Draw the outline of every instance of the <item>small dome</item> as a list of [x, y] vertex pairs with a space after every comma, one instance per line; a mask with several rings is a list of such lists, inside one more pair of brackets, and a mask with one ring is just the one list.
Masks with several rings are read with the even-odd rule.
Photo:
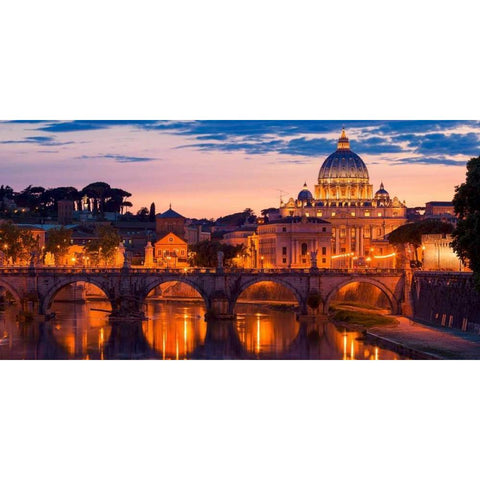
[[382, 198], [389, 197], [389, 192], [384, 189], [384, 185], [381, 181], [380, 188], [375, 194], [375, 198]]
[[313, 196], [311, 192], [308, 189], [306, 182], [305, 181], [303, 188], [299, 193], [298, 196], [298, 200], [303, 201], [309, 201], [313, 200]]

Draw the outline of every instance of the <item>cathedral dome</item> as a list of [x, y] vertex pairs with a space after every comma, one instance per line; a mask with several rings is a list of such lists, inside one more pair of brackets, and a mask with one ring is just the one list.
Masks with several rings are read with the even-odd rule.
[[389, 193], [384, 188], [384, 186], [383, 181], [380, 185], [380, 189], [375, 193], [375, 198], [387, 198], [389, 197]]
[[360, 157], [350, 149], [350, 145], [344, 129], [342, 129], [342, 133], [338, 143], [337, 150], [327, 157], [320, 169], [318, 179], [319, 183], [331, 180], [336, 182], [363, 181], [368, 182], [369, 178], [367, 167]]
[[313, 200], [313, 194], [308, 190], [306, 182], [305, 181], [303, 188], [299, 193], [297, 198], [301, 201], [309, 201]]

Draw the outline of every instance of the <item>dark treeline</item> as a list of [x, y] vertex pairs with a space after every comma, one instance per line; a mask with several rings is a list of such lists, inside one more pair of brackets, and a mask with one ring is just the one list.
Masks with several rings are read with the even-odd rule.
[[[96, 214], [102, 214], [106, 212], [122, 213], [126, 207], [130, 207], [133, 205], [127, 200], [132, 194], [120, 188], [115, 188], [104, 182], [94, 182], [79, 190], [71, 186], [66, 186], [51, 188], [45, 188], [41, 186], [34, 186], [30, 185], [20, 192], [16, 192], [9, 186], [0, 186], [0, 203], [3, 213], [8, 213], [14, 204], [15, 208], [28, 210], [31, 213], [40, 216], [51, 216], [57, 214], [58, 201], [63, 200], [69, 200], [73, 201], [77, 210], [86, 209]], [[82, 199], [86, 199], [83, 205]]]

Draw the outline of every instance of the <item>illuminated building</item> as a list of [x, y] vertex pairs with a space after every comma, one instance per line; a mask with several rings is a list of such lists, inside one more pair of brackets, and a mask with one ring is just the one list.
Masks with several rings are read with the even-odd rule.
[[187, 259], [188, 251], [188, 247], [187, 242], [174, 233], [169, 233], [164, 236], [154, 243], [153, 248], [154, 262], [157, 267], [168, 268], [182, 268], [188, 265]]
[[406, 222], [406, 206], [396, 196], [392, 199], [382, 183], [374, 195], [367, 168], [362, 158], [351, 150], [349, 141], [343, 129], [335, 152], [327, 157], [320, 168], [314, 196], [305, 183], [296, 200], [292, 198], [280, 204], [280, 216], [285, 217], [302, 217], [323, 219], [331, 224], [332, 238], [331, 236], [332, 267], [371, 266], [391, 267], [395, 266], [394, 250], [386, 238], [388, 234]]
[[426, 234], [421, 236], [422, 246], [422, 268], [425, 270], [469, 271], [468, 267], [463, 266], [460, 260], [449, 244], [453, 241], [452, 235], [444, 234]]
[[255, 268], [311, 268], [311, 252], [317, 252], [317, 267], [322, 268], [330, 267], [331, 247], [331, 224], [319, 218], [304, 217], [288, 217], [272, 221], [258, 226], [256, 235], [249, 237], [249, 249], [251, 266]]

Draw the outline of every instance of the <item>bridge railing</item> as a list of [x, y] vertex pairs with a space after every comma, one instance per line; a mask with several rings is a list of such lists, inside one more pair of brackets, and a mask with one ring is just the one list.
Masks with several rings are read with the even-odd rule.
[[[213, 268], [190, 267], [178, 268], [157, 268], [137, 267], [135, 266], [127, 268], [119, 267], [88, 267], [78, 266], [52, 267], [42, 266], [38, 267], [16, 266], [4, 266], [0, 268], [0, 276], [4, 275], [19, 274], [23, 275], [34, 272], [41, 275], [46, 273], [51, 274], [118, 274], [124, 272], [135, 275], [156, 274], [194, 275], [203, 274], [213, 274], [218, 273], [217, 269]], [[363, 275], [401, 275], [405, 270], [397, 269], [361, 268], [347, 269], [332, 269], [326, 268], [313, 270], [308, 268], [272, 268], [256, 269], [226, 268], [222, 272], [230, 274], [270, 275], [291, 274], [310, 274], [314, 272], [318, 274]], [[444, 275], [449, 273], [453, 275], [470, 275], [469, 273], [451, 272], [415, 272], [415, 275]]]

